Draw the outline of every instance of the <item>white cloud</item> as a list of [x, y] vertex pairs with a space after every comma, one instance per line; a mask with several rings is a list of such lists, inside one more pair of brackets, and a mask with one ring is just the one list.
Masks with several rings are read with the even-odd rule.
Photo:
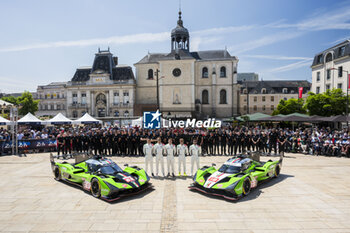
[[310, 60], [303, 60], [301, 61], [300, 61], [286, 65], [275, 68], [268, 70], [262, 72], [265, 73], [275, 73], [288, 71], [297, 69], [303, 67], [312, 65]]
[[234, 53], [236, 55], [245, 52], [249, 51], [268, 45], [274, 44], [278, 42], [287, 40], [292, 39], [298, 37], [303, 33], [300, 32], [280, 32], [282, 33], [277, 33], [270, 35], [265, 36], [258, 39], [253, 40], [241, 43], [234, 46], [230, 46], [228, 49]]
[[254, 58], [261, 59], [278, 60], [310, 60], [308, 61], [313, 60], [313, 58], [307, 57], [298, 57], [290, 56], [272, 55], [242, 55], [239, 57]]
[[33, 44], [21, 46], [17, 46], [5, 48], [0, 48], [0, 52], [12, 52], [30, 50], [34, 49], [53, 48], [63, 47], [82, 46], [87, 46], [104, 44], [111, 45], [111, 44], [118, 45], [125, 44], [142, 43], [146, 43], [164, 41], [169, 38], [169, 32], [163, 32], [161, 33], [148, 33], [136, 34], [121, 36], [117, 36], [105, 38], [100, 38], [80, 40], [66, 41], [49, 42]]
[[295, 28], [299, 30], [310, 31], [331, 30], [333, 29], [346, 30], [350, 29], [350, 22], [349, 24], [350, 16], [350, 5], [344, 5], [332, 10], [326, 9], [322, 12], [318, 12], [308, 18], [297, 23], [292, 24], [282, 23], [277, 23], [271, 26], [275, 28]]

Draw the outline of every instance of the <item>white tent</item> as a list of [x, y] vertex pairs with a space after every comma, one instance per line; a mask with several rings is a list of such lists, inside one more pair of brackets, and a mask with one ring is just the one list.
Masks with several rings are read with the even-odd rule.
[[10, 103], [0, 99], [0, 106], [1, 104], [0, 108], [2, 106], [12, 106], [14, 105]]
[[73, 122], [73, 121], [64, 116], [62, 113], [58, 113], [56, 116], [46, 122], [53, 125], [55, 125], [72, 124]]
[[11, 125], [11, 121], [8, 120], [0, 116], [0, 125]]
[[43, 121], [39, 119], [29, 112], [28, 114], [23, 117], [19, 120], [18, 119], [18, 124], [37, 124], [39, 125], [44, 123]]
[[103, 122], [94, 118], [90, 115], [87, 113], [85, 113], [82, 117], [74, 121], [75, 124], [92, 124], [97, 123], [95, 124], [100, 124]]
[[[139, 127], [143, 127], [143, 117], [140, 117], [140, 118], [133, 120], [132, 121], [131, 126], [133, 127], [137, 126]], [[161, 117], [161, 126], [165, 125], [169, 125], [168, 123], [169, 121]]]

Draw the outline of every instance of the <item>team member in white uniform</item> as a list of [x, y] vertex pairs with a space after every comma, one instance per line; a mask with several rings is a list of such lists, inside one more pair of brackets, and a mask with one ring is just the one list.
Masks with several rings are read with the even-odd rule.
[[153, 147], [153, 154], [155, 154], [156, 160], [156, 176], [158, 176], [159, 168], [159, 163], [160, 163], [162, 171], [163, 176], [165, 176], [164, 167], [164, 161], [163, 157], [164, 149], [164, 145], [161, 141], [161, 138], [159, 137], [157, 138], [157, 142]]
[[188, 149], [187, 145], [184, 144], [184, 140], [182, 137], [180, 140], [180, 144], [178, 145], [177, 146], [178, 164], [179, 176], [181, 176], [181, 165], [183, 165], [184, 176], [188, 176], [186, 174], [186, 157], [184, 156], [188, 155]]
[[197, 141], [195, 138], [193, 141], [193, 145], [191, 145], [189, 149], [189, 153], [191, 157], [191, 175], [193, 175], [193, 171], [194, 165], [195, 163], [197, 167], [197, 171], [199, 168], [199, 157], [201, 154], [201, 147], [197, 145]]
[[150, 164], [152, 176], [154, 176], [153, 171], [153, 154], [152, 156], [153, 148], [153, 144], [151, 144], [151, 139], [149, 138], [147, 138], [147, 142], [143, 147], [143, 152], [145, 156], [145, 164], [146, 172], [148, 172], [148, 167]]
[[168, 144], [164, 147], [167, 157], [167, 164], [168, 172], [168, 176], [170, 176], [170, 172], [174, 178], [175, 177], [174, 172], [174, 157], [176, 152], [176, 148], [174, 144], [172, 144], [172, 138], [169, 138], [168, 140]]

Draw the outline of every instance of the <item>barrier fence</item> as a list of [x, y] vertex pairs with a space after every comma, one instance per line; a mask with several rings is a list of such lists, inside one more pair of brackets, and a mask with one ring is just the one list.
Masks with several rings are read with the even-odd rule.
[[[55, 151], [56, 149], [56, 139], [29, 139], [25, 140], [18, 140], [18, 152], [21, 153], [43, 152]], [[5, 154], [11, 154], [12, 150], [12, 141], [0, 141], [0, 155]]]

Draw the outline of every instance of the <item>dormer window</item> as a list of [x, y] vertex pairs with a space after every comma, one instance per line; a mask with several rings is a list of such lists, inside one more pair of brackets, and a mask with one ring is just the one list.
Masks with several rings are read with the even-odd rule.
[[154, 78], [153, 74], [154, 76], [153, 69], [149, 69], [148, 72], [148, 78], [146, 79], [153, 79]]
[[208, 78], [208, 68], [207, 67], [203, 67], [202, 70], [202, 78]]
[[343, 46], [339, 48], [339, 57], [341, 57], [345, 55], [345, 46]]
[[266, 88], [262, 88], [261, 93], [262, 94], [266, 94]]
[[288, 93], [288, 89], [287, 88], [283, 88], [282, 91], [283, 94], [287, 94]]
[[330, 53], [328, 53], [326, 57], [326, 62], [329, 62], [333, 60], [332, 54]]
[[222, 78], [226, 77], [226, 67], [222, 66], [220, 69], [220, 77]]
[[247, 94], [248, 93], [247, 89], [243, 89], [243, 94]]

